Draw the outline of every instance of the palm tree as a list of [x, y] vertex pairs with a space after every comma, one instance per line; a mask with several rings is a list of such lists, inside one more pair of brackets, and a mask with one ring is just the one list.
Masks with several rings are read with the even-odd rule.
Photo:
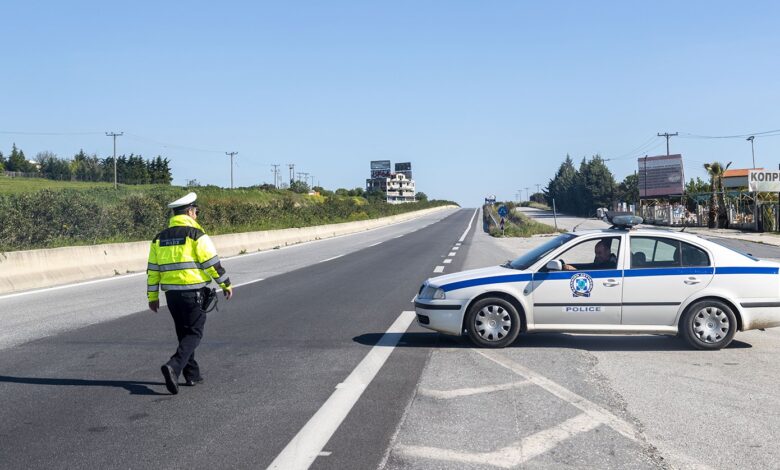
[[[723, 221], [723, 225], [727, 225], [727, 218], [725, 214], [726, 209], [724, 196], [725, 192], [723, 182], [723, 175], [733, 162], [729, 162], [725, 167], [722, 163], [716, 161], [712, 163], [705, 163], [704, 167], [710, 177], [711, 194], [710, 198], [708, 228], [718, 228], [720, 219]], [[718, 191], [720, 192], [720, 199], [718, 196]]]

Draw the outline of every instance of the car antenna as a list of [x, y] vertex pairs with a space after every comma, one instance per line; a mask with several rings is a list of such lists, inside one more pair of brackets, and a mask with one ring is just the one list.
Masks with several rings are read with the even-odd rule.
[[581, 222], [574, 226], [572, 232], [576, 232], [577, 228], [582, 224], [588, 220], [589, 220], [590, 216], [588, 216], [581, 221]]

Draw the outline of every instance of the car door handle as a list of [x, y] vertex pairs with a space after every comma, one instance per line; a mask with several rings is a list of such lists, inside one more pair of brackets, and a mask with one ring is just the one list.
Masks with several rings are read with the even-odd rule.
[[609, 279], [605, 281], [604, 280], [603, 285], [606, 287], [612, 287], [620, 285], [620, 281], [617, 281], [613, 279]]
[[694, 277], [690, 277], [684, 281], [685, 284], [690, 285], [694, 285], [700, 283], [701, 281]]

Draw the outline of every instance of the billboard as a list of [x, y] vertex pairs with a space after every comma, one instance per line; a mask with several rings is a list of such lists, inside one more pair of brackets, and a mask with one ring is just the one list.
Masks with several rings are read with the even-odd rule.
[[402, 174], [409, 180], [413, 179], [412, 176], [412, 169], [411, 162], [405, 162], [401, 163], [395, 163], [395, 172]]
[[668, 155], [638, 158], [638, 173], [639, 177], [638, 186], [640, 198], [649, 197], [657, 197], [683, 194], [684, 190], [684, 178], [682, 157], [679, 153], [675, 155]]
[[371, 178], [386, 178], [391, 176], [391, 162], [388, 160], [381, 160], [379, 161], [371, 161]]
[[750, 170], [748, 173], [748, 185], [749, 191], [756, 192], [780, 192], [780, 171], [762, 170]]

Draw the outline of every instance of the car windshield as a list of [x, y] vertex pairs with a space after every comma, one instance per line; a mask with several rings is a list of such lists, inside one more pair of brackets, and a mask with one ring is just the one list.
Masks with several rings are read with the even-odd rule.
[[501, 266], [520, 270], [526, 269], [535, 263], [540, 259], [559, 247], [576, 237], [576, 235], [567, 233], [554, 238], [531, 250], [514, 260]]

